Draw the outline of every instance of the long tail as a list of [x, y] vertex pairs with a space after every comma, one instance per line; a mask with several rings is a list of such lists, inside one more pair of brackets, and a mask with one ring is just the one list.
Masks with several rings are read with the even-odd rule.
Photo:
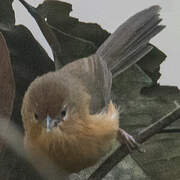
[[118, 28], [99, 48], [96, 53], [102, 57], [107, 62], [108, 66], [111, 71], [113, 75], [113, 77], [116, 76], [134, 64], [150, 51], [152, 50], [152, 46], [149, 44], [149, 40], [161, 31], [165, 26], [158, 24], [163, 20], [159, 18], [159, 12], [161, 8], [158, 6], [153, 6], [140, 12], [131, 17], [124, 23], [120, 26]]

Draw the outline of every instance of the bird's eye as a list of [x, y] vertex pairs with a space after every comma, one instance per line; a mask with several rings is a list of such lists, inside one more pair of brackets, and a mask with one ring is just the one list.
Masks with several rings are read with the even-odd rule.
[[63, 110], [61, 113], [61, 117], [63, 117], [63, 119], [66, 115], [66, 110]]
[[34, 116], [36, 120], [38, 120], [38, 116], [36, 112], [34, 115]]

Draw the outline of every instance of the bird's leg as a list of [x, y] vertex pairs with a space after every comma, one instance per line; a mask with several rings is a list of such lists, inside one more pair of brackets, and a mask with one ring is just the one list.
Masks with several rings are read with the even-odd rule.
[[139, 145], [133, 137], [134, 136], [129, 135], [126, 131], [120, 128], [118, 129], [118, 133], [117, 137], [118, 141], [122, 144], [125, 144], [130, 152], [131, 152], [136, 149], [138, 149]]

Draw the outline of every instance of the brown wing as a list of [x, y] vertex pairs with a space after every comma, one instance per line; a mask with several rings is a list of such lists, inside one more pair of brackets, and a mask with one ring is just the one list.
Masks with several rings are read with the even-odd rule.
[[64, 76], [66, 73], [70, 73], [73, 77], [78, 78], [81, 83], [87, 90], [91, 97], [90, 106], [90, 113], [93, 114], [98, 113], [105, 109], [109, 102], [110, 98], [111, 91], [112, 77], [111, 72], [108, 70], [107, 65], [105, 61], [103, 61], [101, 57], [97, 55], [93, 55], [86, 58], [83, 58], [73, 62], [67, 65], [63, 68], [64, 73], [65, 72]]
[[0, 116], [10, 118], [12, 110], [14, 98], [15, 90], [15, 85], [13, 73], [12, 69], [11, 64], [9, 53], [6, 43], [6, 42], [1, 32], [0, 35]]

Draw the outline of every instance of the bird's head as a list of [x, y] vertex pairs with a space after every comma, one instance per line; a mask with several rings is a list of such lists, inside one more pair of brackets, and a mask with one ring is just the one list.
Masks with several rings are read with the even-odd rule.
[[[43, 76], [39, 77], [32, 82], [27, 91], [24, 98], [22, 108], [22, 117], [26, 131], [28, 131], [29, 126], [33, 124], [37, 127], [46, 130], [47, 133], [53, 131], [53, 129], [62, 128], [63, 130], [63, 127], [67, 128], [74, 123], [74, 117], [78, 115], [79, 110], [78, 103], [82, 98], [76, 94], [77, 90], [76, 88], [78, 86], [78, 91], [79, 93], [79, 87], [77, 83], [69, 82], [70, 77], [64, 78], [59, 78], [58, 72], [51, 72]], [[71, 90], [74, 86], [75, 90]]]

